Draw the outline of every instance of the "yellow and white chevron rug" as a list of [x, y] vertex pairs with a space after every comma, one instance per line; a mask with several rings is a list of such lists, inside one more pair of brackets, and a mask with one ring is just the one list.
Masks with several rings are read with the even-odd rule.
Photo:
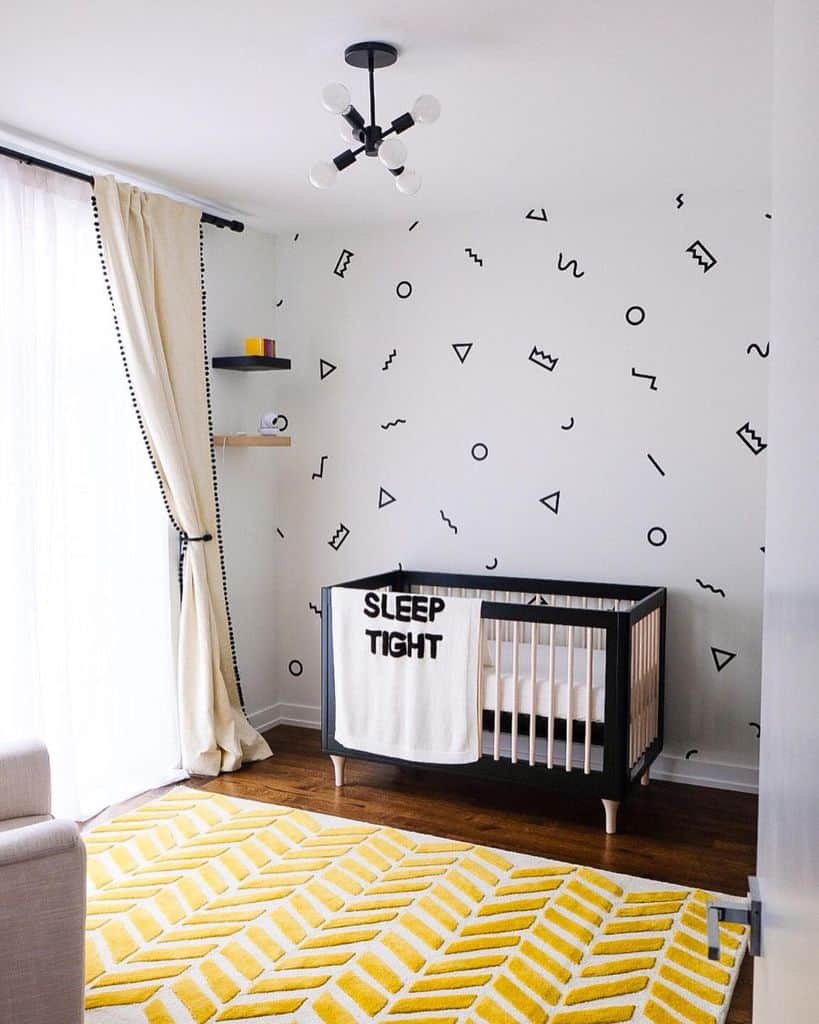
[[299, 810], [182, 788], [88, 832], [87, 1021], [91, 1024], [203, 1024], [208, 1021], [295, 1021], [306, 1024], [350, 1024], [361, 1021], [400, 1024], [605, 1024], [630, 1020], [664, 1024], [722, 1024], [746, 943], [745, 929], [723, 924], [721, 964], [706, 959], [704, 892]]

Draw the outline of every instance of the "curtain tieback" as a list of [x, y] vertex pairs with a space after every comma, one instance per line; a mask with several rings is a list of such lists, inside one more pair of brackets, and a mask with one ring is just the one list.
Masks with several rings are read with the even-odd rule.
[[198, 542], [205, 542], [212, 541], [213, 537], [209, 532], [197, 537], [191, 537], [184, 532], [180, 532], [180, 538], [183, 543]]

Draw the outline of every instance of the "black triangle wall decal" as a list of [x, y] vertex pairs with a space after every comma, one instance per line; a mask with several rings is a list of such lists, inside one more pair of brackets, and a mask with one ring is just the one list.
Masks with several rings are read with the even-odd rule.
[[545, 208], [542, 208], [539, 214], [536, 214], [533, 207], [526, 215], [526, 219], [542, 221], [546, 221], [548, 220]]
[[336, 365], [322, 358], [320, 360], [320, 379], [323, 380], [338, 368]]
[[468, 356], [474, 343], [453, 343], [452, 346], [462, 365]]
[[713, 647], [710, 648], [717, 672], [721, 672], [738, 654], [735, 652], [731, 652], [721, 649]]
[[379, 491], [378, 508], [381, 509], [393, 503], [397, 500], [393, 495], [382, 486], [381, 486]]
[[540, 503], [544, 504], [544, 506], [551, 510], [554, 514], [558, 514], [560, 498], [560, 491], [558, 490], [539, 499]]

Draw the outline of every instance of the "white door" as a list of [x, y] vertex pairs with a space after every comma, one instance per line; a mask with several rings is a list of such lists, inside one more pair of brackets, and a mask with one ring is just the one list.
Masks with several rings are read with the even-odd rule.
[[776, 0], [774, 29], [773, 196], [772, 304], [764, 641], [761, 731], [758, 869], [763, 907], [762, 957], [755, 961], [754, 1024], [805, 1023], [819, 1021], [819, 5], [816, 0]]

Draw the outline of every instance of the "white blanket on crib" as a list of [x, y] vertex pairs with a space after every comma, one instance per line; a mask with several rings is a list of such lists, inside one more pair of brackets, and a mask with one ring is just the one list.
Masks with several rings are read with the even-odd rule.
[[478, 698], [480, 600], [336, 588], [332, 590], [332, 632], [335, 698], [335, 739], [345, 747], [405, 760], [442, 764], [469, 763], [480, 759], [480, 740]]

